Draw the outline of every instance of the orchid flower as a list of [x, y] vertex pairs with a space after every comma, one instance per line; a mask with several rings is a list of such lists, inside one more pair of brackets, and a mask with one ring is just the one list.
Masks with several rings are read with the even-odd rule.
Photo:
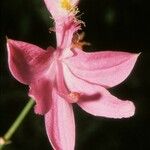
[[77, 6], [78, 0], [45, 0], [45, 4], [55, 20], [55, 28], [57, 43], [56, 49], [49, 47], [45, 50], [35, 45], [19, 41], [9, 39], [7, 40], [8, 54], [8, 61], [10, 70], [13, 76], [20, 82], [29, 86], [29, 96], [33, 98], [36, 102], [35, 111], [36, 113], [45, 115], [45, 121], [46, 131], [51, 144], [55, 150], [73, 150], [75, 146], [75, 126], [74, 115], [72, 107], [72, 103], [76, 103], [85, 111], [95, 116], [99, 116], [111, 118], [125, 118], [133, 116], [136, 108], [130, 100], [121, 100], [111, 94], [107, 89], [116, 86], [125, 80], [132, 70], [139, 55], [140, 54], [136, 54], [125, 52], [107, 51], [87, 53], [81, 50], [82, 44], [78, 39], [74, 38], [77, 33], [81, 28], [82, 21], [78, 20], [77, 13], [78, 15], [78, 10]]

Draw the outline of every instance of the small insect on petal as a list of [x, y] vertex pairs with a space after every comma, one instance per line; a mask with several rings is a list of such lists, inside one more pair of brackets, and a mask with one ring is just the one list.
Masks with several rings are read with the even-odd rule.
[[68, 97], [71, 101], [71, 103], [75, 103], [79, 101], [81, 94], [77, 92], [72, 92], [68, 94]]

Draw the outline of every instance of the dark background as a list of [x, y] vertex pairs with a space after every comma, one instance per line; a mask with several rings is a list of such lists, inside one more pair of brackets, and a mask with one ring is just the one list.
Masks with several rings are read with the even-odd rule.
[[[79, 6], [80, 11], [83, 13], [82, 20], [86, 22], [86, 28], [83, 29], [86, 34], [85, 40], [93, 44], [89, 47], [84, 49], [88, 51], [103, 50], [119, 50], [133, 52], [137, 53], [142, 52], [132, 73], [126, 81], [110, 90], [113, 94], [123, 99], [130, 99], [136, 104], [136, 112], [135, 116], [131, 118], [118, 120], [92, 116], [86, 113], [77, 106], [75, 104], [74, 108], [76, 123], [76, 150], [125, 150], [129, 149], [144, 150], [150, 149], [150, 78], [150, 21], [150, 12], [148, 0], [81, 0]], [[0, 58], [0, 104], [0, 135], [4, 134], [27, 102], [28, 96], [27, 97], [28, 88], [15, 80], [11, 75], [8, 69], [7, 61], [6, 42], [5, 38], [6, 34], [10, 38], [27, 42], [32, 43], [44, 48], [48, 47], [50, 45], [55, 46], [55, 33], [48, 34], [49, 27], [52, 27], [52, 21], [49, 17], [49, 14], [44, 4], [43, 0], [3, 0], [1, 3], [1, 23], [0, 25], [2, 37], [1, 41]], [[33, 109], [12, 138], [12, 143], [6, 146], [4, 150], [47, 150], [51, 148], [47, 138], [45, 131], [43, 117], [34, 114]]]

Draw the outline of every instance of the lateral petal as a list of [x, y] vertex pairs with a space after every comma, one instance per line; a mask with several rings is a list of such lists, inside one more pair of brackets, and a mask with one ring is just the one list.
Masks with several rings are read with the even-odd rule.
[[53, 49], [50, 50], [50, 48], [46, 51], [35, 45], [19, 41], [11, 40], [9, 39], [7, 42], [8, 56], [8, 60], [9, 68], [13, 76], [19, 81], [24, 84], [30, 84], [31, 82], [31, 81], [35, 80], [45, 72], [49, 67], [52, 61], [52, 53]]
[[46, 131], [49, 139], [52, 145], [55, 150], [74, 150], [75, 140], [75, 126], [73, 110], [71, 104], [69, 103], [61, 97], [59, 96], [55, 90], [53, 90], [53, 101], [52, 106], [48, 113], [45, 116], [45, 121]]
[[105, 88], [98, 85], [92, 84], [77, 77], [68, 69], [66, 65], [62, 65], [64, 66], [64, 76], [66, 84], [69, 90], [72, 91], [76, 92], [81, 93], [81, 96], [79, 101], [78, 104], [81, 108], [87, 112], [96, 116], [100, 116], [112, 118], [125, 118], [130, 117], [134, 115], [135, 109], [134, 105], [131, 101], [125, 100], [127, 101], [123, 101], [115, 97], [108, 92]]
[[125, 80], [128, 77], [132, 70], [134, 66], [139, 55], [140, 54], [136, 54], [125, 52], [115, 52], [111, 51], [97, 52], [87, 53], [80, 50], [78, 50], [77, 52], [76, 50], [76, 55], [65, 60], [65, 62], [72, 72], [77, 76], [89, 82], [93, 83], [98, 84], [105, 87], [112, 87], [119, 84]]

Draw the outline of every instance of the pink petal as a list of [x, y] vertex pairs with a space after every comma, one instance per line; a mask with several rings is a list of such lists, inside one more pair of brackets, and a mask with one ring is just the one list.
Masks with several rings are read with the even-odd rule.
[[58, 7], [59, 9], [58, 4], [58, 0], [44, 0], [45, 3], [47, 8], [48, 9], [51, 14], [52, 12], [53, 18], [56, 14], [57, 16], [57, 14], [59, 10]]
[[133, 116], [135, 112], [135, 108], [134, 104], [130, 101], [126, 100], [127, 101], [123, 101], [112, 95], [105, 89], [100, 89], [101, 95], [99, 100], [91, 101], [82, 101], [77, 104], [82, 108], [82, 109], [91, 114], [96, 116], [100, 116], [104, 117], [120, 119], [121, 118], [127, 118]]
[[132, 70], [139, 55], [140, 54], [135, 54], [124, 52], [117, 52], [109, 51], [99, 52], [87, 53], [80, 50], [77, 50], [75, 56], [65, 60], [65, 62], [74, 74], [80, 78], [92, 83], [98, 84], [105, 87], [112, 87], [122, 82], [128, 77]]
[[69, 90], [73, 92], [77, 92], [81, 94], [81, 97], [79, 102], [78, 103], [80, 107], [89, 113], [94, 115], [99, 116], [114, 118], [125, 118], [134, 115], [135, 109], [134, 104], [130, 101], [123, 101], [117, 98], [112, 95], [104, 88], [95, 84], [92, 84], [77, 77], [68, 69], [66, 65], [62, 65], [64, 66], [64, 76], [66, 84]]
[[51, 106], [52, 100], [52, 89], [55, 88], [56, 84], [55, 83], [56, 70], [54, 69], [56, 69], [56, 65], [55, 61], [53, 61], [47, 71], [45, 73], [44, 72], [40, 78], [36, 78], [36, 80], [32, 81], [30, 85], [29, 84], [30, 89], [29, 92], [29, 96], [33, 98], [36, 101], [35, 112], [39, 114], [44, 114], [48, 112]]
[[57, 95], [56, 91], [54, 89], [53, 94], [53, 101], [52, 106], [48, 113], [45, 115], [45, 119], [46, 131], [49, 139], [52, 145], [55, 150], [74, 150], [75, 140], [75, 129], [74, 116], [71, 104], [70, 104], [61, 97]]
[[51, 106], [52, 100], [52, 84], [49, 79], [48, 79], [45, 77], [42, 78], [37, 80], [30, 84], [30, 88], [29, 95], [31, 97], [36, 101], [35, 112], [38, 114], [44, 114], [48, 112]]
[[70, 48], [65, 48], [67, 49], [64, 49], [62, 53], [61, 58], [67, 58], [73, 56], [74, 54]]
[[11, 40], [10, 39], [7, 41], [8, 57], [8, 61], [10, 70], [12, 74], [16, 79], [22, 83], [26, 84], [30, 84], [31, 82], [39, 77], [48, 69], [50, 65], [52, 60], [52, 56], [51, 54], [53, 50], [54, 49], [49, 49], [48, 51], [44, 51], [44, 50], [32, 44], [27, 43], [19, 41]]

